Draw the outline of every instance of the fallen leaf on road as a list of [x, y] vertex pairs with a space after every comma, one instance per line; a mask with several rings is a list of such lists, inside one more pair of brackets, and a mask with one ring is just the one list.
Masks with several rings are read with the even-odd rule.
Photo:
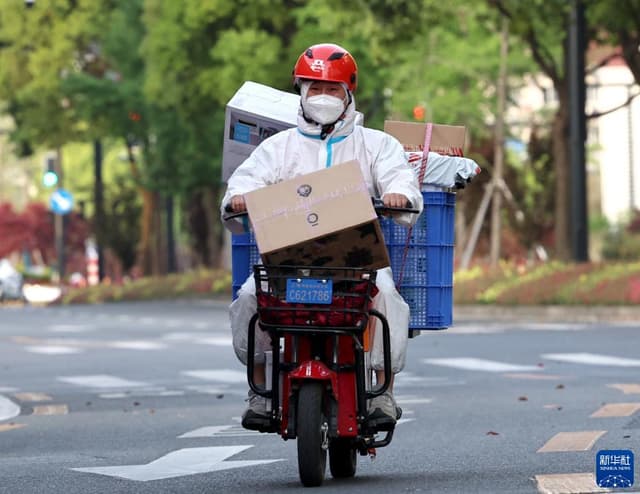
[[563, 389], [566, 387], [562, 384], [558, 384], [556, 387], [556, 389]]
[[493, 431], [489, 431], [485, 434], [487, 435], [496, 436], [500, 434], [498, 433]]
[[520, 401], [528, 401], [528, 397], [526, 396], [521, 396], [517, 399]]

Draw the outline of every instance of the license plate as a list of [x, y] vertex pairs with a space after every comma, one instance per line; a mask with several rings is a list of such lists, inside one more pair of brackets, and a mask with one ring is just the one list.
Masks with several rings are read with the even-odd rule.
[[294, 278], [292, 279], [287, 279], [286, 302], [291, 303], [316, 304], [330, 304], [332, 301], [332, 280], [305, 278]]

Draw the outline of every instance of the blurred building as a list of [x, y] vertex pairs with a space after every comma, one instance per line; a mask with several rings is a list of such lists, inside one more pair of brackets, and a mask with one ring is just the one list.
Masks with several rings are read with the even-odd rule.
[[[596, 68], [588, 72], [586, 114], [604, 114], [597, 118], [589, 118], [587, 122], [587, 160], [589, 209], [591, 214], [600, 212], [612, 225], [627, 220], [631, 211], [640, 208], [640, 127], [640, 96], [633, 98], [629, 104], [625, 104], [633, 94], [640, 94], [640, 86], [635, 83], [633, 76], [623, 59], [611, 48], [589, 49], [586, 66]], [[549, 118], [557, 105], [557, 97], [551, 81], [543, 75], [529, 78], [526, 84], [513, 95], [517, 103], [508, 111], [508, 121], [516, 124], [515, 130], [524, 142], [528, 141], [531, 124], [544, 118], [545, 110], [549, 110]]]

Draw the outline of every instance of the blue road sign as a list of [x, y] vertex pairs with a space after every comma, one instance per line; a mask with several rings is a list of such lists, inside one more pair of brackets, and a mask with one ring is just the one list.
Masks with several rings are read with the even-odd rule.
[[68, 214], [72, 210], [73, 206], [73, 197], [71, 193], [63, 189], [59, 189], [52, 193], [50, 200], [50, 207], [52, 211], [56, 214], [63, 215]]

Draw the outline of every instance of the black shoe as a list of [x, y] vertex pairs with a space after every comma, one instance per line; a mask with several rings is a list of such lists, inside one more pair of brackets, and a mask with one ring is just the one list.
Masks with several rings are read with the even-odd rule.
[[256, 430], [262, 432], [272, 432], [271, 416], [259, 414], [250, 409], [248, 409], [243, 415], [241, 424], [243, 428], [251, 430]]

